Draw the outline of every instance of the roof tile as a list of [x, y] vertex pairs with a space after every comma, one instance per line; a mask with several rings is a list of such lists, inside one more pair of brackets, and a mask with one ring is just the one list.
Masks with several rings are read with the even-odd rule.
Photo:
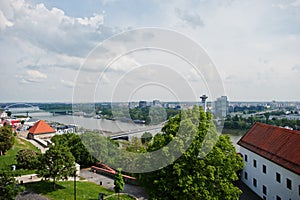
[[43, 120], [39, 120], [36, 124], [29, 129], [29, 133], [34, 134], [43, 134], [56, 132], [53, 128], [44, 121]]
[[257, 122], [253, 126], [239, 141], [238, 144], [243, 147], [283, 167], [300, 175], [300, 131], [286, 129]]

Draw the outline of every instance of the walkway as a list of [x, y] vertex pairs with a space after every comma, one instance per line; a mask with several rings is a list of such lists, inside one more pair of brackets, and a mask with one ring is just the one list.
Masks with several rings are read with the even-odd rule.
[[45, 148], [42, 146], [37, 142], [31, 139], [27, 139], [26, 136], [27, 138], [27, 134], [21, 133], [20, 134], [19, 132], [18, 137], [31, 143], [36, 147], [41, 150], [41, 153], [45, 153], [49, 148]]

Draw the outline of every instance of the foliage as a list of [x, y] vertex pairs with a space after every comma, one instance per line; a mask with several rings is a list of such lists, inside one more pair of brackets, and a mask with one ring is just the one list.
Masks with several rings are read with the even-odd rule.
[[[163, 134], [158, 134], [153, 138], [153, 142], [149, 146], [149, 151], [154, 151], [163, 147], [171, 141], [176, 143], [178, 153], [182, 153], [182, 156], [174, 162], [166, 167], [156, 171], [145, 174], [140, 174], [140, 181], [147, 189], [152, 199], [238, 199], [241, 192], [238, 188], [233, 185], [234, 181], [238, 180], [237, 172], [243, 168], [243, 163], [242, 158], [237, 155], [234, 147], [230, 141], [230, 137], [222, 135], [218, 137], [214, 125], [211, 121], [212, 117], [209, 113], [204, 113], [199, 107], [195, 107], [186, 111], [182, 111], [180, 115], [170, 119], [163, 128]], [[169, 151], [166, 147], [165, 158], [161, 158], [161, 162], [171, 156]], [[184, 151], [186, 144], [189, 147]]]
[[11, 126], [7, 125], [2, 126], [4, 127], [0, 127], [0, 156], [2, 156], [8, 150], [13, 146], [14, 142], [14, 137]]
[[113, 166], [116, 157], [120, 156], [118, 148], [119, 148], [119, 144], [115, 141], [111, 140], [110, 138], [103, 136], [98, 133], [89, 132], [85, 132], [85, 133], [80, 135], [81, 140], [83, 144], [91, 155], [100, 162], [102, 162]]
[[[38, 149], [33, 145], [29, 142], [20, 138], [16, 138], [15, 140], [14, 147], [7, 151], [5, 155], [1, 156], [0, 157], [0, 170], [10, 170], [11, 166], [12, 165], [16, 165], [17, 163], [16, 156], [19, 150], [24, 149], [30, 149], [35, 151], [39, 153], [41, 151]], [[30, 170], [22, 170], [17, 167], [17, 171], [21, 173], [22, 174], [26, 174], [35, 173], [34, 171]]]
[[150, 132], [147, 132], [143, 133], [143, 134], [141, 138], [142, 143], [144, 144], [149, 143], [152, 139], [153, 137], [151, 133]]
[[123, 145], [124, 146], [126, 151], [129, 152], [133, 152], [144, 153], [146, 152], [146, 148], [145, 147], [142, 143], [140, 139], [136, 137], [132, 137], [131, 142], [124, 142]]
[[230, 129], [247, 130], [256, 122], [266, 123], [272, 125], [284, 127], [287, 126], [292, 128], [295, 129], [300, 126], [300, 120], [291, 120], [284, 118], [280, 119], [276, 117], [272, 117], [274, 118], [270, 119], [270, 116], [273, 114], [271, 113], [267, 112], [260, 116], [251, 116], [247, 118], [243, 118], [243, 117], [237, 115], [233, 117], [229, 116], [228, 115], [224, 123], [224, 129]]
[[17, 186], [17, 182], [14, 177], [14, 174], [8, 171], [0, 171], [0, 200], [14, 200], [18, 193], [22, 192], [24, 189], [23, 187], [19, 186]]
[[[57, 185], [58, 190], [53, 190], [51, 186], [52, 183], [48, 181], [43, 181], [41, 182], [37, 182], [27, 183], [26, 182], [25, 187], [50, 199], [74, 199], [74, 185], [73, 181], [70, 181], [58, 182]], [[108, 200], [115, 200], [119, 198], [116, 196], [106, 198], [110, 195], [114, 194], [114, 192], [110, 190], [91, 182], [83, 182], [79, 181], [77, 182], [76, 183], [76, 195], [77, 199], [84, 200], [85, 200], [97, 199], [99, 193], [105, 194], [105, 198]], [[122, 199], [127, 200], [135, 199], [126, 195], [122, 195]]]
[[67, 147], [58, 143], [53, 146], [52, 146], [47, 150], [45, 154], [40, 155], [39, 160], [38, 170], [37, 172], [39, 177], [47, 178], [51, 178], [53, 181], [53, 188], [55, 191], [56, 181], [59, 180], [66, 180], [69, 176], [73, 176], [75, 171], [75, 160], [73, 156]]
[[18, 167], [25, 169], [36, 169], [38, 160], [37, 161], [37, 157], [39, 156], [39, 153], [37, 151], [30, 149], [22, 149], [20, 150], [19, 150], [16, 156], [16, 160], [17, 160]]
[[71, 152], [75, 159], [76, 163], [80, 164], [82, 166], [89, 166], [97, 162], [97, 161], [88, 151], [85, 146], [82, 142], [81, 138], [77, 134], [73, 133], [66, 133], [68, 134], [56, 135], [50, 139], [50, 140], [56, 144], [60, 143], [59, 144], [69, 147]]
[[122, 169], [118, 168], [115, 176], [114, 183], [115, 187], [114, 185], [114, 190], [116, 193], [120, 193], [124, 188], [124, 182], [123, 177], [122, 175], [121, 170]]

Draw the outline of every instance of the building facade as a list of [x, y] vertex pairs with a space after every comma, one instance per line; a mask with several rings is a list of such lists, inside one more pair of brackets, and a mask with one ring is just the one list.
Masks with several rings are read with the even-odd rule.
[[260, 123], [256, 123], [241, 139], [238, 143], [241, 147], [240, 152], [242, 155], [245, 163], [245, 167], [242, 172], [241, 177], [242, 181], [259, 196], [263, 199], [272, 200], [299, 200], [300, 198], [300, 132], [264, 124]]
[[39, 121], [35, 123], [35, 125], [30, 128], [27, 137], [29, 139], [46, 139], [51, 138], [55, 135], [56, 131], [49, 125], [44, 121], [43, 120], [39, 120]]
[[215, 110], [214, 108], [215, 112], [214, 113], [216, 117], [221, 117], [223, 118], [227, 116], [228, 112], [228, 105], [229, 105], [228, 101], [227, 96], [222, 96], [218, 98], [217, 99], [215, 102]]

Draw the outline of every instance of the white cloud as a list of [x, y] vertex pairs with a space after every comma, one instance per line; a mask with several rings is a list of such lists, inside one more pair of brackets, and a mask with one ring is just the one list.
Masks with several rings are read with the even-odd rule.
[[6, 18], [1, 10], [0, 11], [0, 30], [2, 30], [6, 28], [6, 27], [10, 27], [13, 26], [13, 23]]
[[40, 82], [44, 80], [45, 79], [47, 79], [47, 75], [39, 71], [35, 70], [27, 70], [25, 75], [24, 75], [23, 79], [20, 79], [24, 82]]
[[73, 88], [74, 86], [74, 82], [65, 80], [62, 79], [61, 82], [63, 85], [69, 88]]
[[176, 9], [175, 10], [177, 14], [177, 15], [183, 22], [184, 23], [191, 26], [193, 28], [203, 27], [204, 25], [204, 23], [202, 19], [198, 13], [192, 12], [189, 10], [182, 10], [178, 8]]

